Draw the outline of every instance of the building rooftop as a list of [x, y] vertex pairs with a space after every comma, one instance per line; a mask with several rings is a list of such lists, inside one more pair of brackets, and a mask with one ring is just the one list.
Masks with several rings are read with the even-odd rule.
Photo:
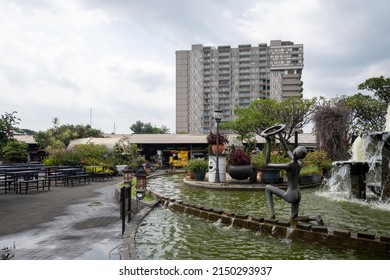
[[[111, 150], [120, 138], [127, 137], [130, 143], [139, 144], [207, 144], [207, 134], [113, 134], [108, 134], [103, 138], [84, 138], [72, 140], [69, 145], [71, 147], [77, 144], [86, 144], [91, 143], [98, 144], [102, 144], [106, 146]], [[298, 140], [299, 144], [307, 146], [316, 146], [316, 139], [315, 134], [309, 133], [298, 134]], [[16, 135], [15, 138], [28, 144], [35, 144], [36, 142], [32, 135]], [[262, 137], [256, 136], [257, 143], [264, 144], [266, 140]], [[231, 143], [237, 135], [233, 134], [229, 134], [228, 137]], [[294, 142], [292, 138], [290, 142]]]

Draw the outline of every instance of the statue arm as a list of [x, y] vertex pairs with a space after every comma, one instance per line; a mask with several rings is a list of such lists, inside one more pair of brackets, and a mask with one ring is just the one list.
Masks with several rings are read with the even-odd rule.
[[279, 133], [279, 138], [281, 139], [279, 139], [282, 145], [285, 150], [288, 157], [292, 160], [294, 159], [294, 158], [293, 154], [289, 148], [289, 147], [285, 139], [282, 134], [283, 133]]
[[267, 167], [271, 169], [282, 169], [286, 170], [290, 168], [290, 164], [288, 163], [278, 164], [271, 163], [267, 164]]
[[266, 146], [266, 165], [268, 166], [270, 162], [271, 146], [271, 139], [268, 137], [266, 137], [266, 143], [267, 141]]

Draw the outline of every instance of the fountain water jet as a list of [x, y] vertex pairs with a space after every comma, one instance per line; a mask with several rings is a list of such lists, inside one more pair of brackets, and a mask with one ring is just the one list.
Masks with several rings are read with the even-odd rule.
[[[390, 105], [387, 111], [385, 131], [370, 133], [357, 137], [352, 145], [351, 154], [351, 159], [347, 161], [337, 161], [333, 163], [333, 176], [324, 183], [331, 187], [335, 182], [339, 182], [335, 186], [349, 183], [350, 187], [350, 197], [361, 199], [366, 199], [366, 189], [367, 187], [374, 193], [379, 196], [382, 201], [386, 201], [390, 199]], [[338, 174], [338, 169], [348, 173], [343, 175], [348, 175], [349, 182], [339, 181], [341, 176], [337, 179], [331, 178]], [[371, 180], [367, 179], [367, 175], [372, 176]]]

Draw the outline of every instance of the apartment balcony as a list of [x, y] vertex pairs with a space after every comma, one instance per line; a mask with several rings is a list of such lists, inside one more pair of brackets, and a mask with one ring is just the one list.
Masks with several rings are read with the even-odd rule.
[[249, 80], [240, 80], [239, 83], [240, 87], [242, 85], [250, 85], [251, 83], [251, 81]]
[[291, 79], [283, 79], [283, 80], [282, 84], [287, 86], [290, 85], [295, 85], [302, 86], [303, 84], [303, 82], [299, 80]]
[[250, 91], [240, 91], [239, 94], [240, 99], [242, 97], [250, 97]]
[[291, 85], [287, 86], [283, 85], [282, 90], [283, 94], [285, 92], [300, 92], [302, 91], [302, 87], [297, 85]]
[[240, 91], [250, 91], [250, 85], [240, 85], [239, 88]]
[[227, 104], [225, 105], [230, 105], [230, 99], [228, 98], [219, 98], [219, 103], [220, 105]]
[[240, 68], [239, 71], [239, 73], [250, 73], [251, 71], [251, 69], [249, 68]]
[[228, 98], [229, 96], [229, 91], [222, 91], [218, 93], [219, 98]]
[[230, 62], [230, 58], [228, 57], [220, 57], [218, 61], [221, 63], [222, 62], [226, 63], [224, 62]]

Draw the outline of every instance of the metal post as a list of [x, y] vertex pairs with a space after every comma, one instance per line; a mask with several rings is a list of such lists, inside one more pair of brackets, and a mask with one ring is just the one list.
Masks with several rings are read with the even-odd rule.
[[120, 210], [122, 222], [122, 235], [124, 234], [125, 228], [125, 223], [126, 209], [125, 204], [126, 190], [123, 186], [121, 189], [120, 196], [121, 196], [120, 201]]
[[298, 132], [299, 131], [295, 130], [294, 135], [294, 148], [298, 147]]
[[217, 129], [216, 146], [216, 170], [215, 179], [216, 183], [220, 183], [219, 164], [219, 133], [219, 123], [217, 120]]
[[131, 206], [132, 202], [131, 197], [131, 183], [130, 185], [127, 189], [127, 193], [128, 205], [128, 222], [130, 222], [131, 218], [131, 209], [132, 211]]

